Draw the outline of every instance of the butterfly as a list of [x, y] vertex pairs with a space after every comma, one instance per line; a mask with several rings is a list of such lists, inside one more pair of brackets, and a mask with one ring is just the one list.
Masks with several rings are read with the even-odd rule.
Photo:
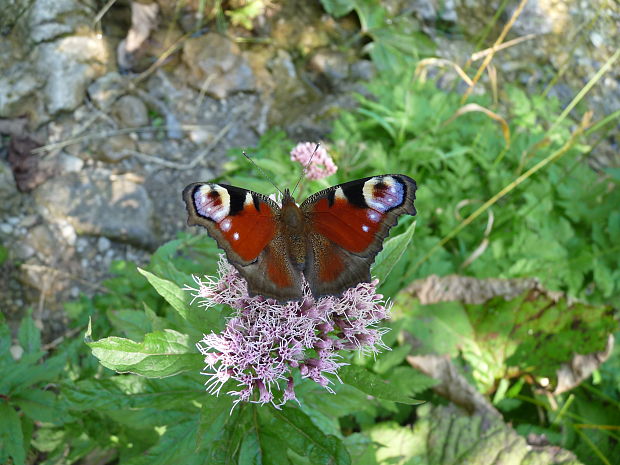
[[402, 214], [416, 215], [414, 203], [417, 185], [414, 180], [403, 174], [385, 174], [356, 180], [337, 185], [314, 194], [298, 206], [288, 188], [283, 194], [281, 206], [265, 195], [231, 185], [199, 182], [188, 185], [183, 192], [188, 214], [188, 225], [202, 225], [224, 251], [228, 260], [246, 280], [250, 296], [261, 295], [282, 302], [302, 299], [302, 275], [306, 280], [315, 299], [327, 295], [340, 295], [347, 289], [361, 282], [370, 282], [370, 268], [391, 228]]

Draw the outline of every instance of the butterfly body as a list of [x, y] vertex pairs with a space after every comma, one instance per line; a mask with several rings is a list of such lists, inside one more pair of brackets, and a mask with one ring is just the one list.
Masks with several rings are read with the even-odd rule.
[[249, 294], [259, 294], [281, 301], [302, 299], [302, 275], [308, 283], [315, 298], [325, 295], [337, 295], [360, 282], [370, 282], [370, 267], [390, 229], [402, 214], [415, 215], [415, 181], [407, 176], [395, 174], [370, 177], [334, 186], [311, 196], [298, 206], [292, 195], [286, 189], [280, 206], [264, 195], [226, 184], [194, 183], [184, 188], [183, 195], [188, 213], [188, 225], [202, 225], [225, 252], [228, 259], [247, 281]]

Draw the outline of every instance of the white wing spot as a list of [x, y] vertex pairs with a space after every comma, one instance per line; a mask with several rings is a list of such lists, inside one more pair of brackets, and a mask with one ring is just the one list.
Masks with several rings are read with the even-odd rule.
[[231, 226], [231, 220], [227, 218], [220, 223], [220, 227], [222, 231], [226, 232], [230, 230]]
[[239, 238], [240, 237], [238, 232], [235, 232], [233, 235], [234, 240], [238, 240]]
[[369, 211], [367, 216], [371, 221], [375, 222], [379, 221], [379, 216], [377, 212], [370, 210], [372, 211]]
[[362, 229], [364, 232], [368, 232], [369, 231], [369, 227], [366, 225], [362, 225]]

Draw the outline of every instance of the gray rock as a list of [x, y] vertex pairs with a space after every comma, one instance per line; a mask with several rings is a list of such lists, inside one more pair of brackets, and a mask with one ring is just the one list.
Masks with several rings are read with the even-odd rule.
[[32, 215], [27, 215], [21, 218], [20, 221], [19, 226], [22, 228], [29, 228], [35, 225], [38, 221], [38, 215], [34, 215], [30, 214]]
[[58, 156], [57, 165], [60, 172], [66, 173], [73, 172], [79, 172], [84, 165], [84, 161], [81, 158], [62, 152]]
[[106, 111], [120, 96], [126, 92], [125, 86], [126, 86], [125, 80], [118, 72], [110, 72], [95, 80], [88, 88], [88, 93], [90, 98], [99, 109]]
[[38, 71], [42, 76], [47, 76], [44, 92], [44, 97], [48, 112], [53, 115], [61, 111], [68, 111], [76, 109], [82, 102], [88, 85], [92, 80], [105, 72], [106, 45], [104, 41], [92, 37], [70, 36], [54, 42], [41, 44], [36, 48], [34, 60]]
[[46, 41], [51, 41], [64, 36], [71, 34], [81, 28], [92, 29], [92, 19], [95, 13], [95, 6], [93, 0], [35, 0], [28, 11], [27, 22], [28, 40], [38, 43]]
[[369, 81], [376, 76], [376, 68], [373, 62], [369, 60], [360, 60], [351, 64], [351, 79]]
[[107, 251], [111, 246], [111, 242], [108, 238], [104, 237], [100, 237], [97, 242], [97, 248], [100, 253], [103, 253]]
[[42, 85], [41, 79], [28, 63], [18, 63], [3, 71], [0, 75], [0, 117], [10, 117], [21, 116], [25, 111], [25, 107], [28, 102], [32, 100], [35, 90]]
[[130, 156], [127, 150], [136, 150], [136, 145], [134, 141], [129, 135], [121, 134], [106, 139], [95, 154], [96, 158], [107, 163], [117, 163]]
[[36, 251], [32, 246], [28, 244], [23, 241], [19, 241], [13, 245], [12, 249], [15, 259], [22, 261], [26, 260], [30, 258], [34, 255]]
[[113, 111], [116, 116], [124, 127], [138, 127], [147, 126], [149, 123], [148, 111], [144, 102], [137, 97], [130, 95], [125, 95], [113, 104]]
[[412, 0], [408, 3], [410, 3], [412, 11], [415, 11], [416, 15], [425, 21], [435, 21], [437, 18], [437, 13], [436, 4], [434, 0]]
[[66, 221], [60, 221], [55, 225], [59, 234], [65, 241], [65, 243], [71, 246], [75, 246], [77, 238], [77, 234], [74, 228], [70, 222]]
[[86, 237], [78, 237], [76, 243], [76, 251], [81, 254], [82, 253], [90, 246], [89, 241]]
[[131, 175], [110, 176], [106, 171], [96, 169], [62, 175], [54, 178], [36, 190], [34, 196], [36, 203], [43, 209], [42, 213], [52, 221], [67, 220], [75, 229], [78, 234], [88, 234], [108, 237], [120, 241], [132, 243], [150, 249], [156, 241], [153, 231], [153, 218], [154, 214], [151, 200], [142, 185], [137, 183]]
[[1, 160], [0, 161], [0, 217], [9, 212], [19, 197], [19, 193], [14, 179], [12, 171], [8, 164]]
[[40, 224], [30, 229], [25, 240], [27, 245], [33, 249], [42, 258], [52, 257], [55, 256], [58, 250], [58, 241], [51, 229], [45, 224]]
[[316, 52], [311, 58], [309, 62], [309, 65], [311, 69], [322, 74], [329, 82], [332, 87], [336, 86], [342, 81], [348, 77], [349, 71], [349, 65], [346, 57], [343, 53], [336, 51], [327, 49], [323, 49]]
[[187, 39], [183, 49], [183, 60], [190, 70], [190, 74], [187, 78], [190, 85], [215, 98], [223, 99], [232, 93], [242, 91], [254, 91], [256, 87], [254, 75], [252, 70], [236, 44], [220, 34], [210, 33], [200, 37]]

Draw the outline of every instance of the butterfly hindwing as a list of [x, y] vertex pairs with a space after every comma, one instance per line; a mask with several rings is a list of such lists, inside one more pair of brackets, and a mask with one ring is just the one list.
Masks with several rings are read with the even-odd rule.
[[304, 273], [315, 295], [336, 294], [362, 281], [370, 281], [370, 267], [376, 255], [383, 248], [383, 241], [387, 236], [391, 227], [395, 225], [400, 215], [405, 214], [416, 215], [414, 204], [416, 187], [415, 181], [407, 176], [394, 174], [365, 178], [334, 186], [311, 196], [302, 204], [301, 208], [309, 223], [312, 256], [308, 258], [308, 267]]
[[248, 290], [251, 295], [280, 296], [290, 299], [301, 297], [301, 272], [293, 268], [287, 259], [278, 220], [280, 209], [278, 205], [266, 196], [244, 189], [224, 184], [202, 183], [192, 183], [184, 189], [183, 196], [188, 212], [188, 225], [197, 225], [205, 227], [210, 235], [225, 252], [229, 262], [234, 265], [248, 283]]

